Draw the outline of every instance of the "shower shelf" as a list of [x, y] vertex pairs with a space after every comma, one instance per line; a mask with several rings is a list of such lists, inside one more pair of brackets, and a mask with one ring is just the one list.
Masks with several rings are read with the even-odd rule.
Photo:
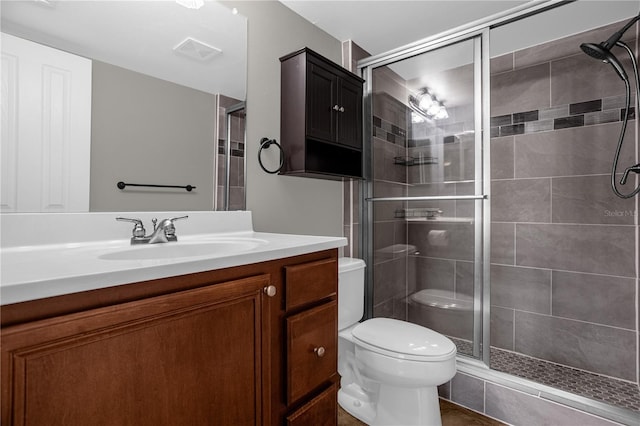
[[439, 217], [435, 218], [419, 217], [409, 217], [404, 219], [408, 222], [412, 222], [428, 224], [435, 223], [454, 223], [458, 224], [462, 223], [473, 224], [474, 222], [473, 218], [463, 217]]
[[438, 157], [419, 157], [403, 156], [399, 156], [394, 158], [394, 164], [399, 165], [405, 166], [428, 165], [438, 164]]
[[426, 218], [433, 219], [442, 216], [442, 210], [438, 208], [413, 208], [411, 209], [399, 209], [395, 211], [395, 218]]

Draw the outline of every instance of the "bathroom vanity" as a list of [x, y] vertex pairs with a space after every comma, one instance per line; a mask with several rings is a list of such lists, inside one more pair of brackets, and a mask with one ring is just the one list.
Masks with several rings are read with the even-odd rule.
[[[345, 244], [344, 238], [295, 236], [238, 231], [230, 233], [189, 234], [189, 226], [175, 226], [186, 236], [172, 248], [165, 244], [139, 250], [111, 241], [103, 241], [101, 249], [90, 243], [58, 244], [48, 249], [32, 246], [8, 246], [3, 235], [2, 330], [2, 424], [206, 424], [247, 424], [278, 425], [335, 424], [337, 409], [337, 248]], [[25, 270], [26, 281], [18, 282], [20, 260], [26, 256], [38, 261], [32, 269], [49, 269], [50, 281], [37, 280]], [[235, 254], [228, 244], [222, 253], [215, 251], [214, 241], [262, 240], [260, 247], [246, 246]], [[56, 269], [54, 260], [68, 251], [76, 262]], [[214, 254], [206, 255], [190, 247], [200, 244]], [[164, 248], [176, 251], [165, 259]], [[176, 255], [185, 246], [190, 255]], [[205, 227], [220, 226], [204, 219]], [[52, 293], [48, 286], [62, 287]]]

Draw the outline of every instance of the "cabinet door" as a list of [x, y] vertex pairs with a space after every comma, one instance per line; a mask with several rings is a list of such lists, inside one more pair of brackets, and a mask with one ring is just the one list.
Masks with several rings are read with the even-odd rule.
[[166, 425], [173, 424], [196, 425], [214, 424], [229, 425], [261, 425], [262, 310], [269, 302], [262, 289], [269, 284], [269, 275], [261, 275], [244, 279], [11, 327], [2, 329], [2, 423], [6, 425]]
[[362, 149], [362, 97], [363, 89], [361, 83], [352, 81], [348, 79], [340, 79], [338, 87], [338, 103], [340, 106], [337, 116], [337, 142], [357, 149]]
[[309, 61], [307, 75], [307, 112], [306, 123], [307, 127], [306, 132], [308, 136], [329, 141], [335, 141], [336, 117], [336, 110], [333, 108], [337, 107], [336, 96], [337, 91], [336, 87], [337, 81], [337, 77], [330, 71], [312, 62]]

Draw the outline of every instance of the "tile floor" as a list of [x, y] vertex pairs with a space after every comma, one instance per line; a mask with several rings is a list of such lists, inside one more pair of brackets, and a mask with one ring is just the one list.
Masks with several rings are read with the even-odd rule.
[[[505, 425], [503, 423], [457, 405], [445, 400], [440, 399], [440, 405], [442, 421], [442, 426], [494, 426]], [[350, 415], [339, 406], [338, 413], [338, 426], [366, 426], [366, 425]]]

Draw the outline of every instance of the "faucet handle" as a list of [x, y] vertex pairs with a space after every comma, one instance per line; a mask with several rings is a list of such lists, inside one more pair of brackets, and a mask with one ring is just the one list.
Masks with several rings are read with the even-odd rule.
[[140, 219], [135, 219], [120, 217], [116, 217], [116, 220], [119, 221], [131, 222], [134, 223], [134, 227], [132, 231], [132, 236], [135, 238], [139, 238], [144, 237], [146, 232], [142, 222]]
[[165, 234], [168, 236], [166, 237], [175, 236], [175, 228], [173, 224], [174, 221], [188, 218], [188, 214], [184, 216], [178, 217], [168, 219], [169, 223], [169, 225], [165, 227]]
[[190, 216], [186, 215], [185, 216], [177, 217], [169, 219], [171, 222], [182, 219], [186, 219]]

